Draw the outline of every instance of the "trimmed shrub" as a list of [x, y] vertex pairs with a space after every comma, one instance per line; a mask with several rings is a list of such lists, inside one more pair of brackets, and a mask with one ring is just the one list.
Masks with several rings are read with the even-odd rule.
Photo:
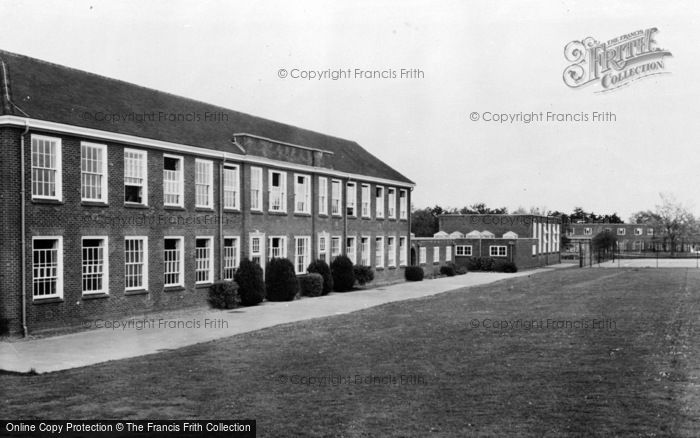
[[331, 274], [331, 269], [325, 261], [319, 259], [314, 261], [308, 266], [307, 271], [309, 273], [317, 273], [321, 275], [323, 280], [323, 284], [322, 295], [328, 294], [333, 288], [333, 278]]
[[323, 291], [323, 278], [320, 274], [316, 273], [309, 273], [298, 277], [299, 286], [301, 295], [311, 297], [317, 297], [322, 295]]
[[353, 268], [355, 280], [359, 285], [363, 286], [373, 281], [374, 279], [374, 272], [370, 266], [360, 265], [355, 265]]
[[407, 266], [404, 273], [406, 281], [422, 281], [424, 277], [424, 273], [423, 269], [419, 266]]
[[208, 301], [212, 307], [222, 309], [230, 309], [238, 307], [240, 304], [240, 297], [238, 294], [238, 285], [233, 281], [217, 281], [210, 287]]
[[490, 272], [494, 270], [495, 263], [495, 259], [491, 257], [481, 257], [480, 260], [480, 269], [483, 271]]
[[258, 264], [253, 262], [244, 257], [234, 275], [234, 280], [238, 286], [238, 291], [241, 301], [241, 305], [246, 306], [253, 306], [259, 304], [265, 297], [265, 284], [263, 280], [263, 273], [262, 269]]
[[285, 258], [272, 258], [268, 263], [266, 269], [265, 284], [268, 301], [293, 301], [299, 291], [299, 286], [295, 272], [294, 266], [291, 261]]
[[456, 275], [462, 275], [467, 274], [468, 270], [466, 266], [457, 265], [455, 268]]
[[467, 263], [466, 267], [468, 271], [480, 271], [481, 269], [480, 257], [469, 257], [471, 258], [467, 259]]
[[514, 262], [510, 261], [500, 261], [500, 263], [498, 263], [498, 267], [497, 271], [500, 272], [509, 273], [513, 273], [517, 272], [517, 267]]
[[440, 274], [443, 275], [451, 277], [456, 275], [456, 267], [453, 262], [449, 262], [444, 265], [440, 267]]
[[333, 280], [334, 290], [338, 292], [343, 292], [352, 290], [355, 280], [353, 265], [352, 261], [347, 256], [341, 255], [335, 258], [331, 263], [330, 267]]

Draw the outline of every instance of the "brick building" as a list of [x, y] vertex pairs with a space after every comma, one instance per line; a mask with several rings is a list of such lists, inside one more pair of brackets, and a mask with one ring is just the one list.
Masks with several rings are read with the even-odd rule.
[[458, 265], [466, 266], [470, 257], [487, 257], [502, 258], [514, 262], [520, 270], [561, 263], [560, 242], [561, 222], [560, 218], [533, 215], [461, 214], [447, 214], [439, 216], [439, 231], [431, 238], [415, 238], [411, 250], [411, 262], [425, 267], [443, 264], [451, 260]]
[[[566, 252], [577, 253], [579, 249], [579, 243], [589, 245], [591, 240], [597, 235], [603, 232], [608, 231], [615, 235], [617, 240], [618, 250], [622, 252], [634, 252], [653, 251], [655, 247], [660, 247], [663, 242], [659, 230], [652, 226], [640, 224], [621, 224], [599, 223], [573, 223], [566, 226], [566, 235], [571, 240]], [[683, 246], [679, 241], [679, 250]]]
[[262, 264], [272, 257], [288, 257], [300, 274], [313, 259], [346, 254], [358, 264], [373, 266], [377, 282], [402, 279], [410, 244], [410, 198], [414, 183], [354, 142], [325, 135], [81, 71], [6, 52], [0, 51], [0, 157], [2, 228], [0, 247], [0, 331], [14, 333], [75, 324], [85, 319], [131, 315], [146, 311], [197, 305], [205, 302], [209, 284], [219, 279], [230, 279], [243, 256]]

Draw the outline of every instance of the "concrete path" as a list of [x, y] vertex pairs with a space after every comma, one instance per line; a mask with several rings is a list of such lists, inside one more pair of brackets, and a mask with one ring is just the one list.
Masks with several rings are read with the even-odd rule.
[[461, 288], [486, 284], [505, 279], [536, 274], [570, 266], [565, 264], [511, 274], [473, 272], [466, 275], [414, 282], [407, 282], [373, 289], [344, 293], [333, 293], [323, 297], [301, 299], [290, 302], [266, 302], [258, 306], [230, 310], [198, 309], [156, 313], [125, 320], [100, 320], [86, 321], [84, 325], [93, 329], [65, 335], [8, 342], [0, 342], [0, 369], [9, 371], [26, 372], [32, 369], [40, 373], [62, 370], [154, 353], [168, 349], [174, 349], [286, 323], [348, 313], [387, 303], [429, 296]]
[[594, 264], [593, 268], [601, 267], [604, 268], [672, 268], [698, 268], [700, 265], [700, 259], [692, 258], [676, 258], [678, 259], [662, 258], [658, 259], [654, 258], [632, 259], [626, 259], [616, 259], [614, 262], [608, 261], [598, 264]]

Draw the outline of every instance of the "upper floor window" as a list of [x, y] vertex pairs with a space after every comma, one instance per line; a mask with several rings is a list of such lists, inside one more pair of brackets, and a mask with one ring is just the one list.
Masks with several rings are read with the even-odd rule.
[[346, 188], [346, 214], [349, 216], [356, 216], [356, 201], [357, 197], [356, 192], [356, 184], [353, 182], [348, 182]]
[[328, 179], [325, 177], [319, 177], [319, 179], [318, 210], [319, 214], [326, 215], [328, 214]]
[[195, 207], [212, 208], [213, 206], [213, 161], [205, 160], [195, 159]]
[[262, 189], [263, 185], [263, 178], [262, 168], [256, 167], [251, 167], [251, 206], [251, 210], [255, 210], [259, 211], [262, 210], [263, 199], [262, 195], [263, 193]]
[[286, 212], [286, 200], [287, 196], [286, 187], [286, 172], [269, 170], [269, 211], [276, 212]]
[[107, 202], [107, 147], [106, 145], [81, 142], [81, 200], [88, 201]]
[[239, 209], [240, 201], [240, 187], [239, 168], [237, 165], [232, 167], [225, 167], [223, 172], [224, 184], [224, 208], [235, 209]]
[[370, 208], [370, 184], [362, 184], [361, 191], [361, 211], [362, 217], [366, 218], [371, 217]]
[[295, 174], [295, 213], [310, 213], [311, 195], [311, 182], [310, 176], [306, 175]]
[[32, 197], [34, 198], [62, 200], [62, 168], [61, 139], [57, 138], [33, 135], [31, 137], [31, 143], [32, 191]]
[[590, 227], [585, 227], [584, 230], [584, 235], [592, 235], [592, 228]]
[[622, 227], [619, 227], [617, 230], [617, 234], [620, 235], [625, 235], [626, 231], [626, 229]]
[[341, 184], [341, 180], [332, 180], [331, 189], [331, 213], [334, 215], [342, 215], [341, 208], [342, 201]]
[[634, 233], [636, 235], [642, 235], [643, 233], [643, 229], [641, 228], [635, 228]]
[[407, 190], [403, 189], [399, 191], [399, 211], [400, 219], [407, 219], [408, 215]]
[[649, 228], [647, 231], [647, 234], [650, 236], [654, 235], [654, 230], [653, 228]]
[[147, 205], [147, 152], [133, 149], [124, 149], [124, 199], [126, 203], [131, 203]]
[[384, 202], [384, 187], [378, 185], [375, 189], [375, 196], [376, 218], [384, 218], [384, 209], [385, 211]]
[[388, 216], [391, 220], [396, 218], [396, 189], [394, 188], [388, 188], [387, 192], [388, 202]]
[[177, 156], [164, 154], [163, 159], [163, 179], [164, 201], [164, 205], [169, 206], [175, 206], [184, 207], [184, 177], [183, 164], [184, 160], [181, 156]]

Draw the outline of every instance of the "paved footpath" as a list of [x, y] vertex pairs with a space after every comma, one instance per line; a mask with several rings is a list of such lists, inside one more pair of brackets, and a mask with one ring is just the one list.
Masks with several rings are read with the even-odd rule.
[[[570, 266], [565, 263], [544, 268], [511, 274], [471, 272], [465, 275], [413, 282], [406, 282], [378, 288], [345, 293], [332, 293], [324, 297], [306, 298], [289, 302], [266, 302], [258, 306], [224, 310], [201, 308], [149, 314], [126, 320], [104, 320], [86, 321], [85, 325], [102, 327], [70, 334], [0, 343], [0, 370], [26, 372], [32, 369], [40, 373], [62, 370], [91, 365], [103, 362], [156, 353], [161, 350], [174, 349], [287, 323], [348, 313], [387, 303], [429, 296], [461, 288], [486, 284], [505, 279], [536, 274]], [[103, 328], [116, 322], [121, 328]], [[176, 324], [183, 328], [171, 328]]]

